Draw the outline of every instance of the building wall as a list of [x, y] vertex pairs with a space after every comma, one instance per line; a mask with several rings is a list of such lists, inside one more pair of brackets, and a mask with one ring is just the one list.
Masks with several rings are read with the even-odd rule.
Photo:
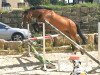
[[2, 7], [2, 0], [0, 0], [0, 10]]
[[[23, 3], [25, 1], [23, 0], [6, 0], [8, 4], [9, 2], [10, 4], [12, 9], [17, 8], [18, 8], [18, 3]], [[2, 0], [0, 0], [0, 9], [2, 8], [1, 4], [2, 6]], [[25, 6], [28, 6], [27, 2], [26, 4], [25, 2]]]
[[7, 2], [11, 4], [11, 8], [18, 8], [18, 2], [19, 4], [20, 0], [7, 0]]

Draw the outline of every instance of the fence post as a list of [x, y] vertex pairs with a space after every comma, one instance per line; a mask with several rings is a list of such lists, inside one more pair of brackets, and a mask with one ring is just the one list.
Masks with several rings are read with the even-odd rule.
[[98, 55], [100, 61], [100, 22], [98, 22]]
[[[29, 43], [28, 41], [28, 54], [29, 58], [31, 56], [30, 52], [30, 48]], [[27, 29], [30, 30], [29, 28], [29, 24], [27, 24]], [[30, 36], [28, 34], [28, 39], [29, 41]]]
[[43, 64], [44, 66], [44, 70], [47, 70], [46, 67], [45, 54], [46, 53], [45, 50], [45, 23], [43, 23], [43, 56], [44, 64]]
[[[98, 59], [100, 62], [100, 22], [98, 22]], [[100, 75], [99, 72], [98, 75]], [[99, 64], [99, 66], [100, 66], [100, 65]]]

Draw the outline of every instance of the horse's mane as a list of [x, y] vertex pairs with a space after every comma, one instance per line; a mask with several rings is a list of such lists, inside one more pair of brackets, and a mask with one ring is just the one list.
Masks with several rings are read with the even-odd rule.
[[52, 9], [47, 7], [41, 6], [33, 6], [35, 7], [30, 7], [30, 8], [25, 10], [23, 13], [24, 14], [28, 14], [28, 11], [33, 10], [39, 9], [43, 9], [52, 10]]
[[30, 10], [42, 9], [52, 10], [52, 9], [47, 7], [41, 6], [33, 6], [35, 7], [31, 7]]
[[25, 9], [27, 10], [23, 11], [23, 14], [28, 14], [29, 9]]

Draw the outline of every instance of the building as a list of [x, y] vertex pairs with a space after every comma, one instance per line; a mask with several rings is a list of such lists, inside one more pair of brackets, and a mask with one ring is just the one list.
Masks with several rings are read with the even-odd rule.
[[0, 0], [0, 9], [10, 7], [12, 9], [18, 8], [27, 7], [28, 5], [28, 3], [26, 1], [22, 0]]

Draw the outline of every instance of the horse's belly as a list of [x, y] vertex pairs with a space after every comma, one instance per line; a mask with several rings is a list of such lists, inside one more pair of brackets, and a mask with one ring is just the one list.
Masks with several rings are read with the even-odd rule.
[[65, 22], [61, 22], [57, 21], [59, 22], [53, 22], [52, 24], [60, 30], [67, 30], [69, 28], [69, 24]]

